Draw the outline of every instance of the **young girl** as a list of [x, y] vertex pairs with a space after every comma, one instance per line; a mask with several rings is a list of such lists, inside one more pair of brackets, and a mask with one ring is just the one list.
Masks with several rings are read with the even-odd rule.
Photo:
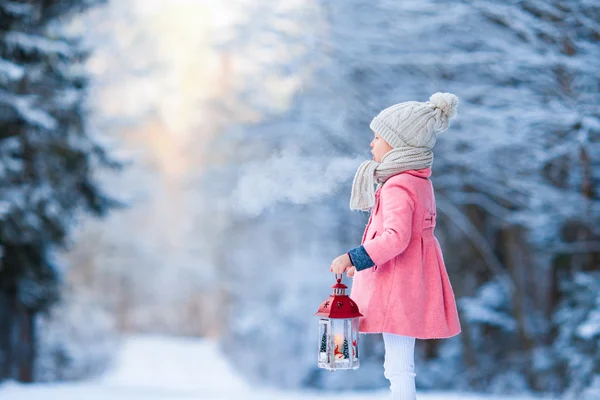
[[[354, 279], [351, 296], [364, 316], [359, 322], [360, 333], [383, 333], [385, 348], [384, 375], [390, 382], [393, 400], [411, 400], [416, 399], [414, 363], [415, 339], [447, 338], [458, 334], [461, 330], [453, 291], [446, 271], [440, 246], [434, 232], [436, 221], [436, 206], [432, 184], [429, 180], [433, 158], [432, 148], [436, 141], [436, 135], [448, 129], [449, 121], [456, 113], [458, 99], [454, 94], [437, 92], [426, 102], [409, 101], [394, 105], [380, 112], [370, 123], [375, 136], [371, 144], [373, 160], [361, 164], [354, 178], [350, 203], [350, 209], [370, 211], [370, 217], [362, 239], [361, 245], [334, 259], [329, 270], [337, 274], [345, 273]], [[379, 187], [374, 191], [375, 182]]]

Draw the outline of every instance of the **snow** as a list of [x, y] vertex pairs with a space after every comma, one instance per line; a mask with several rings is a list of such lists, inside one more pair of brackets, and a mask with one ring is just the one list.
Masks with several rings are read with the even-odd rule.
[[26, 33], [22, 32], [12, 31], [5, 35], [4, 39], [9, 48], [19, 48], [27, 53], [51, 53], [67, 57], [71, 55], [71, 50], [68, 43], [56, 39], [52, 39], [33, 34]]
[[4, 59], [0, 57], [0, 78], [3, 83], [7, 83], [7, 82], [16, 80], [21, 79], [24, 74], [24, 68], [19, 65]]
[[491, 281], [482, 285], [478, 290], [477, 296], [473, 297], [464, 296], [458, 300], [460, 306], [460, 310], [472, 321], [476, 321], [482, 324], [486, 324], [499, 327], [511, 332], [516, 329], [516, 323], [513, 317], [508, 313], [507, 309], [510, 302], [505, 289], [499, 281]]
[[579, 337], [587, 340], [591, 340], [595, 336], [600, 336], [600, 312], [597, 310], [592, 310], [586, 321], [578, 327], [577, 332]]
[[26, 16], [31, 14], [34, 10], [34, 6], [30, 4], [22, 4], [15, 2], [10, 2], [4, 1], [0, 6], [6, 13], [18, 16]]
[[[350, 399], [355, 400], [386, 399], [388, 394], [387, 389], [375, 391], [350, 393], [330, 393], [309, 391], [295, 392], [285, 392], [262, 388], [255, 388], [242, 380], [229, 366], [218, 349], [216, 341], [200, 339], [157, 336], [133, 336], [124, 340], [118, 360], [114, 368], [103, 376], [93, 381], [74, 383], [24, 385], [12, 382], [0, 385], [0, 397], [4, 400], [35, 400], [40, 399], [85, 400], [182, 400], [186, 399], [205, 400], [226, 400], [230, 399], [261, 400], [301, 400], [316, 399], [325, 400]], [[498, 399], [531, 400], [540, 398], [521, 396], [514, 397], [504, 396], [491, 396], [462, 393], [435, 392], [419, 394], [419, 400], [483, 400]]]
[[31, 125], [40, 127], [49, 130], [56, 129], [58, 125], [57, 121], [49, 114], [40, 108], [35, 102], [33, 96], [23, 97], [15, 97], [13, 105], [23, 119]]

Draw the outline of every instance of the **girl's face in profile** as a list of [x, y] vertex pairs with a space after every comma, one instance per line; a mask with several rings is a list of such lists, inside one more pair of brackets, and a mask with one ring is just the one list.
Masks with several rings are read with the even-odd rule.
[[372, 148], [371, 152], [373, 155], [373, 160], [377, 162], [381, 163], [383, 156], [389, 151], [393, 148], [382, 138], [374, 131], [374, 138], [370, 144], [371, 149]]

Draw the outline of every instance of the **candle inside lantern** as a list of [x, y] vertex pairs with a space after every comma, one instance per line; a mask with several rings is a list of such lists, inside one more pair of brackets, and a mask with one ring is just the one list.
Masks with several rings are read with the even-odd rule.
[[343, 337], [340, 335], [335, 335], [334, 339], [334, 343], [337, 345], [342, 345], [343, 343]]

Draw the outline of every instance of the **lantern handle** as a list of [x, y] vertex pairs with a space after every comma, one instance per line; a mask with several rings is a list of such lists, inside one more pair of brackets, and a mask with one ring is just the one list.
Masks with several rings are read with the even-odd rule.
[[[341, 283], [343, 276], [343, 274], [337, 274], [335, 274], [335, 277], [337, 281]], [[338, 276], [338, 275], [339, 275], [339, 279]]]

